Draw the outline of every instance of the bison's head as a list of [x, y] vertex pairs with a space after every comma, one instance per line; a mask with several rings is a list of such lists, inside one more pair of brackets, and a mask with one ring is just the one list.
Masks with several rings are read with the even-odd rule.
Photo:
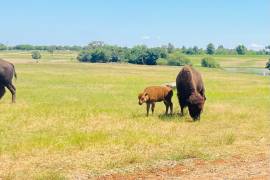
[[147, 93], [140, 93], [138, 96], [139, 103], [138, 101], [139, 105], [141, 105], [150, 99], [149, 98], [149, 97]]
[[200, 115], [203, 110], [205, 99], [206, 101], [206, 98], [202, 96], [198, 93], [195, 93], [191, 95], [188, 100], [188, 107], [190, 116], [195, 120], [196, 120], [200, 119]]

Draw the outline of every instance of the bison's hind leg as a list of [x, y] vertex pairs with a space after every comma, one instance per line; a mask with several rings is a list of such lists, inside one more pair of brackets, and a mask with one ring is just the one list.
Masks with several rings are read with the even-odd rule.
[[8, 84], [7, 87], [11, 93], [12, 95], [12, 103], [15, 103], [16, 99], [16, 89], [14, 85], [12, 84]]
[[168, 113], [169, 105], [169, 101], [168, 103], [165, 99], [165, 101], [163, 101], [165, 105], [166, 108], [165, 115], [169, 114]]
[[4, 96], [5, 92], [5, 87], [4, 86], [0, 86], [0, 99]]

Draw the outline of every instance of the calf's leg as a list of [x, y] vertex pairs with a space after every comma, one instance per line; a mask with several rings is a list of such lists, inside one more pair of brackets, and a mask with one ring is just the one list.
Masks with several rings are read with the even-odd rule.
[[166, 107], [165, 115], [169, 114], [168, 113], [169, 106], [168, 102], [164, 101], [164, 103]]
[[151, 106], [152, 114], [154, 113], [155, 105], [154, 101]]
[[150, 103], [146, 103], [146, 105], [147, 117], [149, 115]]

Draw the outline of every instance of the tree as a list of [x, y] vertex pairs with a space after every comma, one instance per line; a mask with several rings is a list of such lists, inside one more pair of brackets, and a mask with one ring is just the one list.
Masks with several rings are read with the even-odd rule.
[[146, 55], [144, 59], [144, 64], [149, 65], [156, 65], [156, 62], [159, 57], [160, 57], [160, 53], [157, 49], [151, 48], [153, 49], [149, 49], [146, 51]]
[[105, 44], [103, 41], [92, 41], [92, 42], [88, 44], [87, 48], [90, 49], [95, 49], [103, 47]]
[[48, 52], [52, 54], [53, 54], [56, 49], [56, 47], [54, 46], [48, 46], [47, 49]]
[[163, 58], [167, 57], [167, 52], [162, 48], [147, 48], [146, 46], [142, 45], [139, 46], [134, 46], [129, 53], [128, 60], [129, 63], [136, 64], [137, 64], [156, 65], [157, 63], [158, 58], [162, 57]]
[[184, 46], [182, 46], [181, 51], [182, 53], [186, 53], [187, 48]]
[[0, 43], [0, 51], [3, 50], [7, 50], [7, 46], [3, 44]]
[[37, 63], [40, 58], [41, 60], [41, 55], [39, 51], [33, 51], [31, 55], [33, 60], [34, 58], [36, 61]]
[[242, 55], [246, 54], [247, 48], [243, 45], [238, 45], [235, 49], [238, 55]]
[[70, 47], [69, 46], [69, 50], [75, 51], [79, 51], [83, 49], [82, 48], [81, 46], [74, 45]]
[[16, 45], [14, 48], [14, 49], [19, 50], [35, 50], [35, 47], [31, 45], [26, 44], [22, 44], [20, 45]]
[[198, 47], [196, 46], [192, 47], [194, 48], [190, 47], [187, 49], [183, 46], [181, 50], [183, 53], [190, 55], [199, 54], [199, 50], [200, 51]]
[[94, 62], [101, 62], [106, 63], [104, 62], [109, 62], [110, 60], [111, 55], [110, 52], [104, 49], [98, 49], [94, 50], [91, 54], [91, 60], [89, 61]]
[[90, 62], [94, 63], [99, 62], [105, 63], [110, 61], [111, 59], [111, 52], [105, 49], [99, 48], [100, 49], [88, 50], [83, 51], [78, 55], [77, 59], [82, 62]]
[[190, 48], [186, 49], [185, 54], [191, 55], [194, 54], [193, 48], [189, 47]]
[[167, 58], [168, 55], [167, 48], [161, 47], [157, 47], [153, 48], [150, 48], [153, 50], [157, 52], [159, 57], [162, 58]]
[[78, 54], [77, 59], [81, 62], [90, 62], [92, 57], [90, 52], [89, 52], [85, 50], [83, 51], [82, 51]]
[[219, 45], [217, 49], [224, 49], [224, 46], [223, 45]]
[[227, 54], [226, 50], [223, 45], [219, 45], [215, 52], [215, 54]]
[[199, 48], [196, 46], [194, 46], [193, 49], [193, 54], [199, 54]]
[[169, 54], [174, 52], [175, 50], [175, 48], [173, 44], [172, 43], [168, 43], [167, 50], [167, 51]]
[[265, 47], [266, 54], [270, 54], [270, 45], [269, 45]]
[[210, 42], [207, 46], [206, 51], [207, 54], [212, 55], [215, 53], [215, 46], [211, 43]]
[[144, 64], [144, 59], [146, 56], [147, 51], [147, 47], [143, 45], [137, 45], [139, 46], [135, 46], [131, 49], [128, 62], [134, 64]]

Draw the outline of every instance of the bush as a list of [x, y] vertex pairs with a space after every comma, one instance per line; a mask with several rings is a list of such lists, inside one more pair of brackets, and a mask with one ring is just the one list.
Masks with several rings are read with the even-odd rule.
[[79, 53], [77, 57], [77, 59], [81, 62], [90, 62], [92, 57], [90, 52], [86, 51], [83, 51]]
[[91, 54], [91, 60], [89, 61], [94, 62], [100, 62], [104, 63], [109, 62], [111, 57], [110, 52], [104, 49], [98, 49], [94, 50]]
[[270, 70], [270, 58], [266, 64], [266, 67], [264, 67]]
[[152, 49], [148, 49], [146, 52], [146, 56], [144, 57], [144, 61], [143, 59], [144, 64], [149, 65], [156, 65], [156, 62], [157, 60], [160, 56], [159, 52], [157, 51], [159, 50]]
[[147, 55], [146, 50], [147, 52], [147, 47], [143, 45], [137, 45], [139, 46], [135, 46], [130, 50], [128, 60], [129, 58], [128, 62], [132, 64], [144, 64], [144, 60]]
[[0, 43], [0, 51], [3, 50], [7, 50], [9, 48], [5, 45]]
[[39, 51], [33, 51], [31, 55], [32, 57], [32, 59], [37, 59], [35, 60], [41, 59], [41, 55]]
[[201, 66], [204, 67], [214, 68], [218, 68], [221, 66], [213, 59], [215, 58], [209, 57], [204, 57], [201, 61]]
[[[102, 49], [97, 49], [93, 50], [83, 51], [80, 53], [79, 54], [77, 58], [80, 62], [90, 62], [94, 63], [97, 62], [101, 62], [103, 63], [111, 61], [111, 54], [108, 50]], [[114, 58], [113, 60], [115, 60]]]
[[238, 55], [242, 55], [246, 54], [247, 50], [247, 49], [244, 45], [240, 45], [235, 48], [235, 49]]
[[168, 59], [168, 63], [167, 64], [171, 66], [181, 66], [188, 65], [192, 65], [192, 64], [189, 58], [183, 55], [179, 55], [175, 57], [171, 57]]
[[157, 65], [167, 65], [168, 63], [167, 59], [161, 58], [160, 58], [156, 61]]
[[128, 62], [132, 64], [140, 64], [151, 65], [155, 65], [158, 63], [156, 62], [161, 56], [165, 57], [166, 55], [162, 50], [161, 48], [147, 48], [146, 46], [142, 45], [140, 46], [136, 46], [131, 49], [128, 56]]

